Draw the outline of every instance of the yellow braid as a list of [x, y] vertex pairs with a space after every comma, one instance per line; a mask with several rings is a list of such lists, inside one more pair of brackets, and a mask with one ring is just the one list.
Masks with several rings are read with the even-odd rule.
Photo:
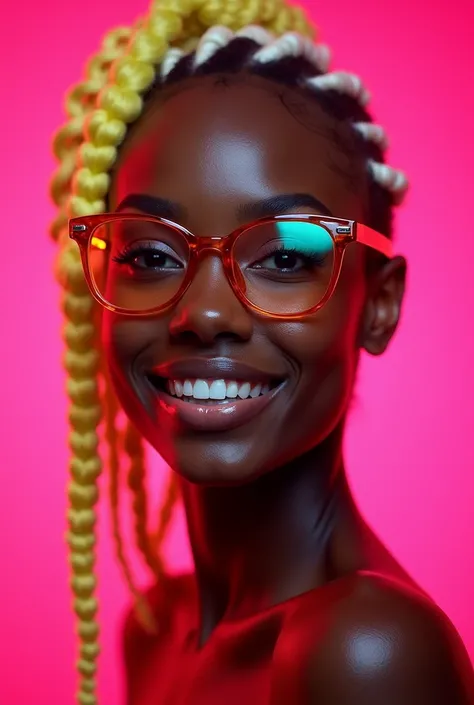
[[101, 470], [101, 462], [98, 452], [99, 439], [97, 429], [102, 413], [97, 378], [100, 359], [95, 343], [95, 328], [93, 318], [93, 305], [80, 274], [81, 266], [77, 251], [69, 249], [63, 252], [60, 262], [60, 273], [67, 273], [67, 278], [62, 278], [65, 289], [63, 302], [66, 321], [64, 334], [67, 347], [65, 355], [65, 366], [69, 377], [67, 387], [70, 402], [69, 417], [71, 428], [69, 443], [72, 455], [70, 462], [70, 478], [68, 491], [70, 506], [68, 514], [69, 529], [67, 535], [72, 573], [71, 584], [74, 597], [74, 609], [78, 619], [77, 629], [80, 642], [80, 656], [77, 665], [80, 676], [78, 702], [82, 705], [95, 705], [95, 683], [96, 661], [99, 653], [98, 640], [99, 627], [96, 620], [97, 602], [95, 597], [96, 581], [94, 573], [96, 536], [95, 532], [96, 514], [94, 508], [99, 495], [97, 483]]
[[[100, 401], [100, 356], [96, 333], [97, 329], [95, 307], [86, 287], [76, 246], [67, 240], [66, 222], [69, 217], [104, 212], [110, 181], [109, 173], [116, 160], [118, 148], [124, 139], [129, 125], [139, 117], [143, 106], [143, 94], [152, 83], [161, 60], [171, 46], [192, 50], [206, 29], [217, 24], [236, 30], [251, 24], [257, 24], [279, 35], [286, 31], [296, 31], [311, 36], [315, 33], [300, 8], [289, 6], [282, 0], [154, 0], [147, 17], [136, 23], [134, 27], [115, 30], [107, 35], [99, 52], [88, 64], [85, 79], [71, 90], [66, 102], [67, 122], [57, 133], [53, 147], [59, 166], [52, 180], [51, 193], [59, 212], [51, 227], [51, 235], [60, 243], [59, 274], [64, 290], [63, 306], [66, 318], [65, 337], [66, 347], [65, 364], [68, 376], [71, 457], [69, 494], [70, 502], [68, 539], [72, 572], [72, 586], [80, 640], [79, 685], [78, 702], [82, 705], [97, 705], [94, 676], [99, 648], [94, 568], [96, 505], [98, 497], [98, 480], [101, 470], [97, 429], [105, 416]], [[131, 465], [131, 484], [135, 493], [135, 508], [137, 539], [148, 563], [160, 575], [163, 569], [158, 549], [155, 556], [147, 534], [145, 509], [144, 466], [142, 452], [130, 434], [127, 441]], [[131, 590], [138, 597], [124, 556], [118, 521], [118, 497], [119, 465], [115, 412], [106, 418], [106, 432], [110, 451], [112, 511], [116, 520], [114, 531], [119, 558]], [[157, 549], [161, 547], [177, 496], [177, 484], [171, 480], [161, 515], [161, 525], [157, 533]], [[141, 605], [143, 617], [147, 620], [146, 606]]]
[[134, 599], [135, 611], [139, 621], [150, 634], [156, 633], [157, 626], [146, 599], [137, 588], [130, 568], [125, 553], [121, 529], [119, 496], [120, 486], [120, 477], [119, 436], [116, 426], [118, 405], [107, 379], [108, 390], [105, 408], [105, 435], [109, 450], [108, 461], [110, 476], [110, 483], [109, 490], [111, 510], [113, 536], [118, 560], [128, 587]]
[[133, 510], [135, 522], [135, 532], [137, 545], [150, 569], [157, 579], [161, 579], [164, 574], [164, 568], [161, 556], [161, 548], [170, 526], [173, 515], [173, 510], [179, 498], [179, 490], [175, 475], [171, 473], [168, 474], [167, 483], [164, 494], [164, 499], [159, 516], [158, 527], [155, 533], [150, 533], [148, 527], [148, 514], [147, 497], [145, 483], [146, 475], [145, 456], [142, 438], [134, 426], [129, 422], [126, 428], [124, 449], [129, 458], [130, 464], [128, 483], [133, 495]]
[[[59, 212], [52, 224], [50, 232], [56, 241], [67, 223], [67, 202], [70, 195], [71, 181], [77, 165], [78, 150], [83, 142], [84, 117], [94, 109], [97, 96], [106, 83], [109, 71], [112, 64], [124, 50], [131, 35], [131, 28], [120, 28], [110, 32], [104, 39], [100, 52], [91, 58], [87, 64], [85, 80], [74, 87], [68, 94], [65, 105], [67, 114], [70, 119], [57, 133], [53, 142], [53, 154], [59, 162], [59, 166], [51, 181], [51, 193], [54, 203], [58, 206]], [[110, 166], [106, 159], [102, 159], [100, 166], [102, 170], [107, 170]]]
[[169, 473], [167, 477], [167, 483], [164, 494], [165, 499], [162, 504], [160, 513], [158, 519], [158, 527], [154, 535], [153, 543], [156, 547], [156, 549], [159, 553], [165, 539], [173, 516], [173, 510], [180, 496], [179, 487], [175, 473]]
[[148, 505], [145, 484], [146, 471], [145, 466], [145, 456], [142, 438], [130, 421], [127, 425], [124, 440], [124, 450], [130, 461], [128, 484], [133, 496], [133, 509], [136, 543], [143, 556], [146, 563], [154, 575], [158, 580], [162, 578], [164, 573], [164, 568], [161, 556], [154, 546], [148, 530]]

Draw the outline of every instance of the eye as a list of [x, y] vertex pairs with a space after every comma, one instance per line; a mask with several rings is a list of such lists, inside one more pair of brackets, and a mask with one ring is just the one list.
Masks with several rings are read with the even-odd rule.
[[276, 222], [258, 224], [244, 232], [237, 244], [236, 251], [240, 266], [257, 275], [288, 280], [292, 277], [311, 277], [319, 274], [320, 270], [332, 266], [334, 250], [332, 237], [326, 229], [315, 223], [290, 219]]
[[317, 266], [323, 265], [326, 257], [320, 253], [303, 253], [295, 249], [282, 248], [250, 265], [252, 269], [277, 270], [281, 272], [297, 272], [306, 269], [311, 269]]
[[182, 269], [184, 265], [180, 262], [177, 254], [165, 243], [156, 241], [144, 243], [135, 243], [127, 248], [123, 251], [116, 254], [111, 260], [120, 265], [126, 265], [131, 269], [136, 271], [165, 270], [171, 270]]

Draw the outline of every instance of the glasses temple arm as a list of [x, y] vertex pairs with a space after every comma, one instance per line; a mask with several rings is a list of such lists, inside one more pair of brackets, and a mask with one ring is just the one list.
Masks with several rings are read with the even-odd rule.
[[369, 227], [358, 223], [355, 226], [355, 240], [360, 243], [372, 248], [389, 258], [393, 258], [393, 243], [391, 239], [381, 234]]

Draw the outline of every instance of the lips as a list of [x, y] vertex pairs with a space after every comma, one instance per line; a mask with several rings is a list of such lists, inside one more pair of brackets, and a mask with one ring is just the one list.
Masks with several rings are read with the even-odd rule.
[[284, 371], [280, 373], [260, 367], [251, 366], [242, 362], [223, 357], [214, 358], [189, 358], [166, 363], [153, 367], [150, 371], [153, 375], [166, 379], [213, 379], [244, 380], [257, 383], [268, 383], [284, 379], [286, 375]]
[[[252, 367], [244, 363], [222, 357], [204, 359], [200, 358], [181, 360], [155, 366], [147, 375], [149, 381], [154, 390], [158, 405], [158, 411], [165, 413], [180, 425], [194, 430], [213, 432], [230, 430], [247, 423], [270, 405], [285, 385], [285, 376], [263, 368]], [[230, 390], [236, 385], [240, 391], [234, 398], [221, 398], [215, 399], [206, 395], [202, 399], [200, 390], [207, 386], [199, 382], [203, 380], [220, 382], [215, 387]], [[251, 389], [260, 391], [258, 395], [244, 392]], [[193, 386], [192, 380], [198, 380], [198, 384]]]

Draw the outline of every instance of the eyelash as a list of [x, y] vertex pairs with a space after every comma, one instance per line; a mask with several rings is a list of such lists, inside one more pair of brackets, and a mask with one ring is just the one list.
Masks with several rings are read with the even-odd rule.
[[275, 256], [277, 254], [293, 254], [302, 260], [305, 264], [318, 265], [323, 265], [326, 258], [324, 255], [319, 255], [315, 253], [311, 254], [303, 254], [295, 247], [290, 247], [282, 245], [282, 246], [267, 253], [261, 256], [258, 261], [262, 261], [269, 257]]
[[164, 250], [156, 247], [156, 243], [144, 242], [145, 243], [131, 244], [125, 247], [123, 250], [112, 257], [112, 261], [121, 264], [125, 264], [129, 262], [131, 258], [136, 257], [143, 253], [145, 251], [154, 252], [176, 259], [174, 256]]

